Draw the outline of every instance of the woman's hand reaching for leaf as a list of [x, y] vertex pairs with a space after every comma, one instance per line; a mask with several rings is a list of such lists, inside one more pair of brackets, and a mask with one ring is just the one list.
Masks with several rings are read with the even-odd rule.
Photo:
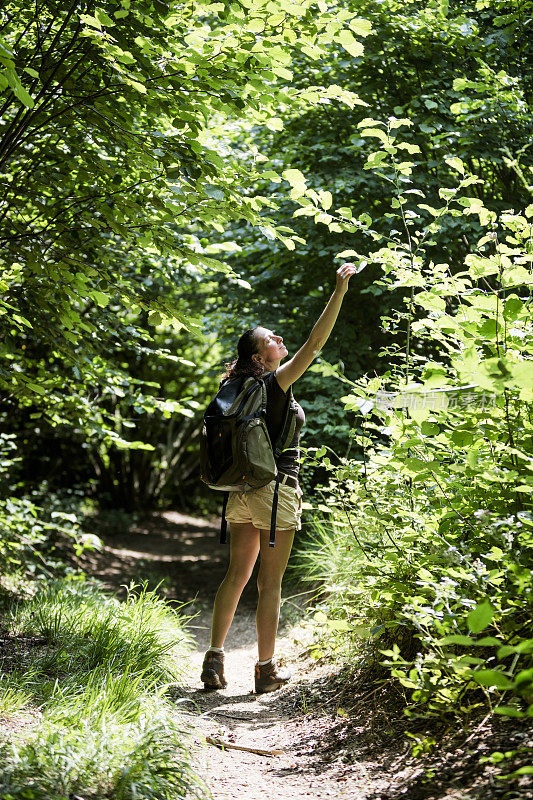
[[344, 295], [348, 288], [348, 284], [351, 277], [359, 271], [359, 269], [353, 262], [345, 262], [336, 270], [336, 285], [335, 292]]

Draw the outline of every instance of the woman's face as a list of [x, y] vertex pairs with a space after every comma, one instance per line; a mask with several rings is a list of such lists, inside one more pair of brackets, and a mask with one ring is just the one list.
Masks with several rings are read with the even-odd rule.
[[259, 327], [256, 332], [259, 359], [266, 367], [270, 367], [274, 364], [274, 369], [278, 364], [289, 352], [283, 343], [282, 337], [275, 334], [270, 330], [265, 328]]

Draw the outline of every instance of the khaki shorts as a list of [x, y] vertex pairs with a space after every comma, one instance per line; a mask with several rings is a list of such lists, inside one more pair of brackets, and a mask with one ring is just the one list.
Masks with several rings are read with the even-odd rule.
[[[260, 530], [270, 530], [275, 480], [263, 487], [246, 492], [230, 492], [226, 512], [226, 518], [228, 522], [241, 523], [251, 523]], [[293, 529], [300, 530], [301, 526], [302, 500], [303, 493], [300, 487], [294, 487], [281, 483], [279, 487], [276, 529], [281, 530]]]

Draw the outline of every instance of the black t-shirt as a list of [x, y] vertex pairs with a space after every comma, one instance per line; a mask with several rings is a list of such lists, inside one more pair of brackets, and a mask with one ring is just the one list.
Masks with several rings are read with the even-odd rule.
[[[266, 419], [267, 427], [272, 443], [276, 440], [282, 426], [288, 397], [290, 390], [284, 392], [279, 385], [276, 376], [276, 369], [272, 372], [268, 373], [263, 376], [267, 391], [267, 400]], [[297, 410], [295, 431], [293, 439], [289, 446], [290, 452], [281, 453], [277, 463], [279, 471], [297, 477], [299, 470], [299, 447], [300, 433], [305, 421], [305, 414], [300, 405], [295, 401]]]

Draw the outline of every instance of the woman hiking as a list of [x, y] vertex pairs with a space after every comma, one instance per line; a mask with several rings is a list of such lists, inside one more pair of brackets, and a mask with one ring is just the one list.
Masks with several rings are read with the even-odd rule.
[[[291, 679], [291, 672], [277, 666], [274, 656], [281, 597], [281, 584], [291, 550], [295, 533], [301, 526], [302, 493], [298, 483], [299, 434], [306, 418], [302, 409], [296, 402], [296, 426], [293, 440], [280, 456], [276, 464], [280, 475], [278, 507], [276, 521], [276, 547], [269, 547], [269, 533], [275, 480], [260, 488], [245, 492], [230, 492], [225, 516], [230, 525], [230, 561], [228, 569], [215, 597], [211, 633], [211, 645], [205, 655], [201, 677], [206, 689], [226, 688], [227, 683], [224, 673], [224, 643], [243, 590], [249, 579], [259, 554], [257, 621], [258, 659], [255, 665], [255, 692], [260, 693], [274, 691]], [[350, 279], [358, 271], [353, 263], [345, 263], [336, 270], [336, 287], [322, 314], [314, 326], [307, 340], [291, 359], [281, 365], [281, 361], [288, 355], [282, 337], [261, 326], [248, 330], [240, 337], [237, 349], [238, 356], [229, 367], [223, 378], [229, 380], [246, 374], [264, 379], [267, 392], [266, 422], [271, 441], [275, 441], [279, 433], [291, 387], [306, 371], [326, 342], [334, 326]]]

